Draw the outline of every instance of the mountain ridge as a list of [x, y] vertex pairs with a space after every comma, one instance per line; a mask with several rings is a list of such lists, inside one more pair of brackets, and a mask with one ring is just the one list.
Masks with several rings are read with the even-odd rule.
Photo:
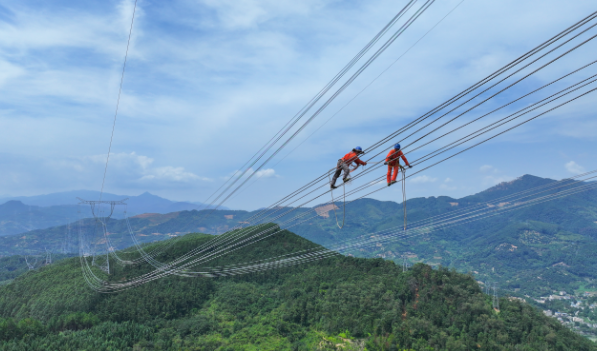
[[[70, 205], [75, 205], [80, 202], [78, 198], [89, 200], [98, 200], [100, 196], [100, 191], [86, 190], [83, 189], [30, 196], [13, 196], [0, 198], [0, 203], [4, 203], [8, 201], [15, 200], [20, 201], [24, 204], [42, 207]], [[129, 198], [128, 204], [137, 212], [142, 211], [141, 202], [150, 202], [160, 207], [166, 208], [170, 205], [183, 206], [188, 206], [188, 209], [196, 209], [200, 207], [211, 208], [209, 205], [199, 202], [179, 201], [172, 201], [146, 191], [138, 195], [120, 195], [102, 192], [102, 200], [109, 201], [117, 201]]]
[[[99, 199], [99, 192], [86, 190], [70, 191], [30, 197], [16, 197], [0, 199], [0, 236], [19, 234], [32, 230], [49, 228], [58, 225], [63, 225], [74, 222], [82, 218], [93, 217], [89, 206], [79, 207], [80, 198], [86, 200]], [[213, 207], [201, 203], [179, 202], [173, 201], [145, 192], [137, 196], [118, 195], [107, 193], [103, 194], [102, 199], [106, 201], [118, 201], [127, 198], [126, 214], [123, 208], [118, 208], [114, 214], [114, 218], [124, 218], [127, 214], [158, 213], [162, 214], [187, 210], [208, 209]]]
[[[412, 263], [421, 262], [432, 265], [442, 265], [476, 273], [478, 279], [499, 282], [502, 289], [538, 297], [551, 294], [554, 290], [577, 291], [597, 289], [597, 260], [591, 252], [597, 250], [597, 190], [589, 190], [529, 207], [522, 207], [514, 211], [452, 227], [439, 227], [426, 234], [411, 238], [398, 239], [361, 248], [350, 253], [358, 257], [380, 257], [400, 262], [405, 254]], [[316, 217], [292, 227], [293, 232], [320, 245], [331, 247], [381, 231], [393, 230], [398, 233], [403, 231], [404, 220], [401, 203], [361, 198], [346, 207], [346, 222], [342, 230], [337, 228], [331, 205], [319, 210]], [[220, 234], [245, 223], [255, 212], [223, 210], [219, 211], [184, 211], [167, 214], [134, 216], [129, 219], [133, 233], [140, 242], [145, 243], [193, 232]], [[496, 199], [530, 187], [556, 183], [552, 180], [531, 176], [523, 177], [491, 188], [489, 192], [482, 192], [459, 199], [444, 196], [408, 199], [407, 204], [409, 227], [434, 216], [451, 216], [451, 212], [476, 208], [479, 204], [487, 209], [486, 200]], [[67, 225], [32, 231], [23, 234], [0, 237], [0, 254], [43, 254], [46, 247], [61, 252], [68, 233]], [[125, 221], [111, 220], [108, 224], [112, 242], [120, 249], [131, 245], [129, 230]], [[556, 277], [546, 284], [539, 277], [546, 272]], [[289, 217], [313, 210], [309, 208], [297, 208]], [[544, 194], [558, 194], [553, 188]], [[336, 211], [342, 211], [342, 204], [338, 202]], [[83, 228], [91, 228], [89, 223], [83, 222]], [[559, 181], [564, 185], [574, 181]], [[288, 218], [281, 218], [278, 223], [282, 223]], [[507, 245], [512, 251], [503, 250]], [[566, 265], [552, 266], [560, 262]]]

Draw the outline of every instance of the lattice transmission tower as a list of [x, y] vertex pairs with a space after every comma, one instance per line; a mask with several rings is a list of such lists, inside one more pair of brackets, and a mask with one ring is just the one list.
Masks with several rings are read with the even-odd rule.
[[[129, 199], [127, 198], [117, 201], [94, 201], [86, 200], [76, 197], [80, 201], [79, 205], [83, 205], [85, 204], [90, 205], [91, 210], [92, 214], [97, 222], [101, 224], [103, 232], [104, 237], [106, 240], [107, 249], [106, 252], [106, 261], [105, 265], [101, 266], [95, 263], [95, 259], [96, 255], [95, 248], [92, 253], [93, 256], [92, 265], [97, 265], [100, 269], [109, 274], [110, 272], [110, 266], [109, 255], [111, 250], [113, 250], [109, 243], [109, 239], [107, 236], [107, 228], [106, 224], [108, 220], [113, 216], [114, 210], [116, 206], [121, 205], [126, 206], [125, 201]], [[105, 215], [101, 209], [101, 205], [109, 205], [109, 212]]]
[[493, 307], [495, 310], [499, 310], [499, 298], [497, 292], [497, 287], [495, 283], [493, 285]]

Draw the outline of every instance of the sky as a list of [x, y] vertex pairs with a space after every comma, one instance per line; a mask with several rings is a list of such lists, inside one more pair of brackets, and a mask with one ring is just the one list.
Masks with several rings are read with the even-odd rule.
[[[135, 196], [146, 191], [172, 200], [204, 202], [300, 110], [404, 5], [407, 1], [263, 0], [178, 0], [166, 1], [138, 0], [108, 167], [106, 163], [134, 1], [38, 1], [4, 0], [0, 8], [0, 197], [37, 195], [79, 189], [100, 190], [106, 169], [104, 192]], [[519, 0], [438, 0], [322, 113], [239, 192], [223, 205], [230, 208], [250, 210], [267, 206], [333, 167], [338, 159], [357, 145], [366, 148], [597, 9], [591, 1]], [[597, 168], [596, 95], [590, 95], [408, 179], [407, 197], [449, 196], [462, 197], [525, 174], [560, 179]], [[592, 42], [508, 93], [513, 96], [532, 86], [543, 84], [589, 61], [597, 49]], [[389, 188], [370, 196], [382, 200], [401, 201], [400, 188]]]

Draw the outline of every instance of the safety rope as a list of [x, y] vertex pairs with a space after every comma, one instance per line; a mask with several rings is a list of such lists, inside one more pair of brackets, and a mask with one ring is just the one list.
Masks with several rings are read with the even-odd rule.
[[[333, 195], [333, 188], [330, 190], [331, 200], [332, 198], [331, 205], [335, 215], [336, 223], [339, 229], [342, 229], [345, 223], [345, 218], [346, 210], [345, 212], [346, 200], [346, 195], [345, 186], [346, 182], [343, 182], [342, 186], [343, 190], [343, 222], [341, 227], [339, 223], [337, 215], [335, 201]], [[331, 173], [328, 173], [330, 184], [331, 186], [332, 184]]]
[[400, 167], [402, 174], [402, 186], [403, 202], [404, 222], [404, 231], [406, 231], [407, 227], [407, 218], [406, 199], [406, 187], [405, 183], [406, 179], [405, 171], [405, 167], [404, 167], [400, 165]]

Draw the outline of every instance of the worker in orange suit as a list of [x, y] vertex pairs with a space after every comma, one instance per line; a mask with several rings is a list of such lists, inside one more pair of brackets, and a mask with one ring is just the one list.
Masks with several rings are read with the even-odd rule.
[[412, 168], [408, 161], [400, 149], [401, 148], [400, 144], [395, 144], [393, 149], [391, 149], [386, 158], [386, 162], [384, 164], [388, 166], [387, 179], [387, 185], [389, 186], [396, 183], [396, 179], [399, 171], [400, 165], [399, 160], [401, 156], [407, 167]]
[[[367, 163], [359, 159], [358, 155], [364, 154], [361, 147], [357, 146], [350, 152], [340, 159], [338, 161], [336, 170], [330, 185], [331, 189], [337, 188], [335, 184], [337, 179], [343, 171], [344, 172], [343, 181], [346, 182], [351, 179], [349, 177], [350, 172], [356, 169], [360, 165], [366, 166]], [[349, 166], [354, 162], [357, 166], [351, 170]]]

